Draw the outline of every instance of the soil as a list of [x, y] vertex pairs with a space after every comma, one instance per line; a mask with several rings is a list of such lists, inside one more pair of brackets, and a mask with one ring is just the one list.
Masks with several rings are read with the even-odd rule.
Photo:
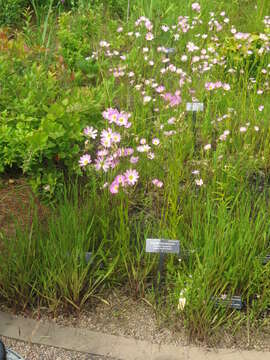
[[24, 227], [31, 225], [33, 218], [33, 201], [37, 206], [38, 216], [41, 221], [45, 219], [48, 212], [45, 206], [41, 205], [41, 204], [32, 192], [30, 187], [27, 183], [26, 179], [22, 178], [0, 178], [0, 235], [2, 231], [2, 233], [6, 235], [14, 235], [16, 227], [17, 225]]

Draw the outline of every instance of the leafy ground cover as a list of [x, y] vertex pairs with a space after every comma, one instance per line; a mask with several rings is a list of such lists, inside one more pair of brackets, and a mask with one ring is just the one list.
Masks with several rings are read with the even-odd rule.
[[[4, 25], [0, 31], [0, 171], [6, 175], [21, 172], [26, 176], [35, 193], [46, 202], [49, 212], [46, 223], [38, 221], [38, 212], [25, 229], [18, 226], [14, 237], [1, 230], [0, 279], [1, 301], [17, 309], [47, 307], [53, 312], [72, 308], [79, 311], [93, 298], [103, 299], [110, 289], [124, 286], [130, 296], [145, 299], [163, 313], [177, 312], [176, 321], [181, 321], [191, 333], [202, 338], [221, 328], [237, 329], [242, 326], [255, 327], [266, 325], [269, 321], [269, 229], [269, 102], [270, 6], [267, 1], [217, 1], [185, 2], [179, 6], [177, 1], [139, 1], [115, 2], [104, 7], [99, 1], [74, 4], [50, 3], [48, 7], [34, 4], [24, 11], [21, 26], [16, 29]], [[163, 276], [157, 280], [158, 256], [144, 252], [146, 238], [180, 239], [180, 259], [174, 255], [167, 256]], [[241, 295], [244, 309], [238, 311], [222, 305], [222, 300]], [[195, 116], [185, 110], [188, 102], [202, 102], [205, 108]], [[85, 252], [92, 252], [91, 262], [85, 259]]]

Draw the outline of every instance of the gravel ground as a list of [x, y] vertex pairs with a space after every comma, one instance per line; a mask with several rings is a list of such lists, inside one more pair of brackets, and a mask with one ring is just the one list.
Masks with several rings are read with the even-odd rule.
[[53, 321], [59, 325], [64, 326], [70, 326], [87, 329], [113, 335], [131, 337], [136, 339], [149, 341], [153, 343], [160, 344], [188, 345], [188, 341], [182, 326], [180, 331], [174, 331], [164, 324], [159, 326], [154, 309], [150, 304], [142, 300], [135, 300], [119, 292], [114, 292], [107, 297], [105, 302], [100, 301], [94, 305], [86, 307], [79, 315], [69, 313], [59, 315], [52, 319], [49, 315], [44, 312], [40, 314], [42, 319]]
[[[211, 347], [263, 350], [270, 350], [270, 325], [259, 328], [252, 327], [248, 330], [245, 325], [235, 333], [225, 329], [221, 329], [210, 337], [201, 341], [197, 339], [190, 339], [184, 329], [183, 323], [177, 314], [173, 317], [164, 321], [158, 321], [154, 309], [151, 304], [144, 300], [135, 300], [125, 295], [125, 293], [120, 291], [113, 291], [102, 301], [89, 303], [80, 314], [63, 313], [53, 318], [46, 310], [17, 314], [33, 318], [51, 321], [62, 326], [70, 326], [80, 328], [85, 328], [107, 334], [131, 337], [140, 340], [144, 340], [159, 344], [169, 344], [186, 346], [191, 344], [196, 346]], [[72, 352], [63, 351], [63, 353], [69, 353], [68, 357], [63, 357], [56, 355], [49, 357], [32, 357], [26, 358], [27, 360], [44, 359], [71, 359], [96, 360], [100, 359], [105, 360], [113, 360], [108, 358], [91, 356], [83, 354], [79, 354], [73, 357]], [[0, 309], [7, 312], [12, 310], [0, 305]], [[62, 351], [49, 348], [52, 353], [59, 351], [62, 355]]]
[[19, 341], [11, 339], [5, 337], [1, 337], [1, 339], [4, 343], [6, 347], [14, 351], [20, 355], [26, 360], [117, 360], [117, 359], [109, 357], [97, 355], [87, 354], [72, 351], [68, 351], [63, 349], [41, 345], [32, 344], [27, 342]]

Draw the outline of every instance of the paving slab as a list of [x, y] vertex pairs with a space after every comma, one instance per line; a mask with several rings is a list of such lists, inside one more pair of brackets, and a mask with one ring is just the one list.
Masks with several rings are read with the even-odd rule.
[[83, 353], [110, 357], [122, 360], [223, 360], [270, 360], [270, 352], [244, 351], [225, 349], [214, 349], [208, 350], [204, 348], [198, 348], [186, 346], [159, 345], [148, 342], [120, 336], [110, 335], [86, 329], [60, 326], [52, 322], [40, 320], [35, 320], [0, 312], [0, 335], [30, 343], [50, 346]]

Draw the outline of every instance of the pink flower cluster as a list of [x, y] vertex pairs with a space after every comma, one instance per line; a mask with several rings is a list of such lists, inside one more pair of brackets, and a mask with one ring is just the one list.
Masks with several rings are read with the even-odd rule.
[[169, 107], [174, 107], [178, 105], [182, 102], [182, 99], [180, 95], [180, 91], [178, 90], [174, 93], [176, 94], [171, 94], [170, 92], [164, 93], [166, 94], [161, 94], [161, 95], [168, 104]]
[[222, 88], [226, 91], [229, 91], [230, 89], [230, 85], [226, 83], [223, 83], [219, 81], [217, 82], [206, 82], [205, 85], [205, 89], [209, 91], [210, 91]]
[[187, 33], [190, 27], [190, 26], [188, 22], [189, 18], [186, 16], [179, 16], [178, 19], [178, 28], [179, 26], [178, 30], [184, 32], [182, 33]]
[[157, 179], [153, 179], [152, 182], [152, 184], [159, 188], [163, 187], [163, 182]]
[[[79, 160], [79, 166], [83, 169], [93, 168], [97, 171], [107, 172], [116, 168], [120, 163], [120, 159], [127, 158], [128, 164], [135, 164], [139, 161], [139, 156], [134, 156], [134, 149], [130, 147], [121, 147], [120, 143], [126, 132], [121, 133], [114, 130], [115, 125], [121, 128], [128, 128], [132, 125], [129, 121], [131, 114], [112, 108], [109, 108], [102, 113], [103, 117], [111, 126], [104, 129], [100, 132], [99, 141], [96, 141], [99, 132], [91, 126], [87, 126], [83, 131], [84, 136], [88, 138], [85, 142], [85, 154], [82, 155]], [[138, 181], [139, 177], [138, 171], [134, 169], [129, 169], [124, 172], [116, 176], [110, 185], [106, 182], [102, 187], [103, 188], [109, 186], [109, 190], [113, 195], [119, 192], [120, 187], [126, 188], [130, 186], [134, 186]], [[147, 144], [147, 140], [143, 137], [140, 141], [140, 145], [136, 147], [137, 153], [146, 153], [147, 158], [151, 160], [154, 159], [155, 155], [151, 150], [151, 146]], [[94, 146], [97, 146], [96, 155], [94, 160], [92, 160], [89, 150], [93, 150]], [[160, 146], [160, 141], [156, 136], [152, 140], [152, 145], [156, 147]], [[154, 178], [153, 184], [160, 188], [164, 185], [162, 182]], [[91, 139], [95, 140], [93, 144], [91, 143]]]
[[119, 192], [119, 187], [122, 186], [122, 187], [133, 186], [136, 184], [139, 178], [139, 176], [138, 172], [134, 169], [130, 169], [125, 171], [125, 173], [117, 175], [113, 182], [111, 184], [109, 189], [112, 194], [115, 194]]
[[[121, 141], [121, 134], [110, 127], [107, 128], [102, 130], [100, 134], [100, 140], [93, 165], [96, 171], [102, 171], [106, 172], [110, 169], [114, 169], [120, 162], [120, 158], [132, 155], [134, 151], [132, 148], [122, 148], [118, 146]], [[131, 114], [123, 112], [120, 112], [116, 109], [110, 108], [103, 112], [103, 117], [112, 125], [114, 124], [120, 127], [129, 128], [131, 124], [128, 119], [130, 118]], [[87, 126], [83, 131], [84, 135], [89, 139], [85, 141], [86, 150], [92, 147], [92, 144], [90, 143], [90, 139], [96, 139], [98, 133], [96, 129], [91, 126]], [[80, 157], [79, 162], [79, 167], [85, 168], [93, 162], [90, 155], [86, 153]]]
[[130, 118], [131, 114], [123, 112], [120, 112], [116, 109], [110, 108], [108, 109], [102, 113], [104, 119], [109, 120], [107, 121], [111, 124], [113, 123], [119, 126], [124, 126], [122, 127], [128, 128], [132, 125], [131, 124], [128, 120]]
[[146, 17], [145, 16], [141, 16], [135, 23], [135, 24], [137, 27], [143, 23], [144, 23], [145, 27], [148, 31], [151, 31], [153, 29], [153, 25], [150, 20]]

